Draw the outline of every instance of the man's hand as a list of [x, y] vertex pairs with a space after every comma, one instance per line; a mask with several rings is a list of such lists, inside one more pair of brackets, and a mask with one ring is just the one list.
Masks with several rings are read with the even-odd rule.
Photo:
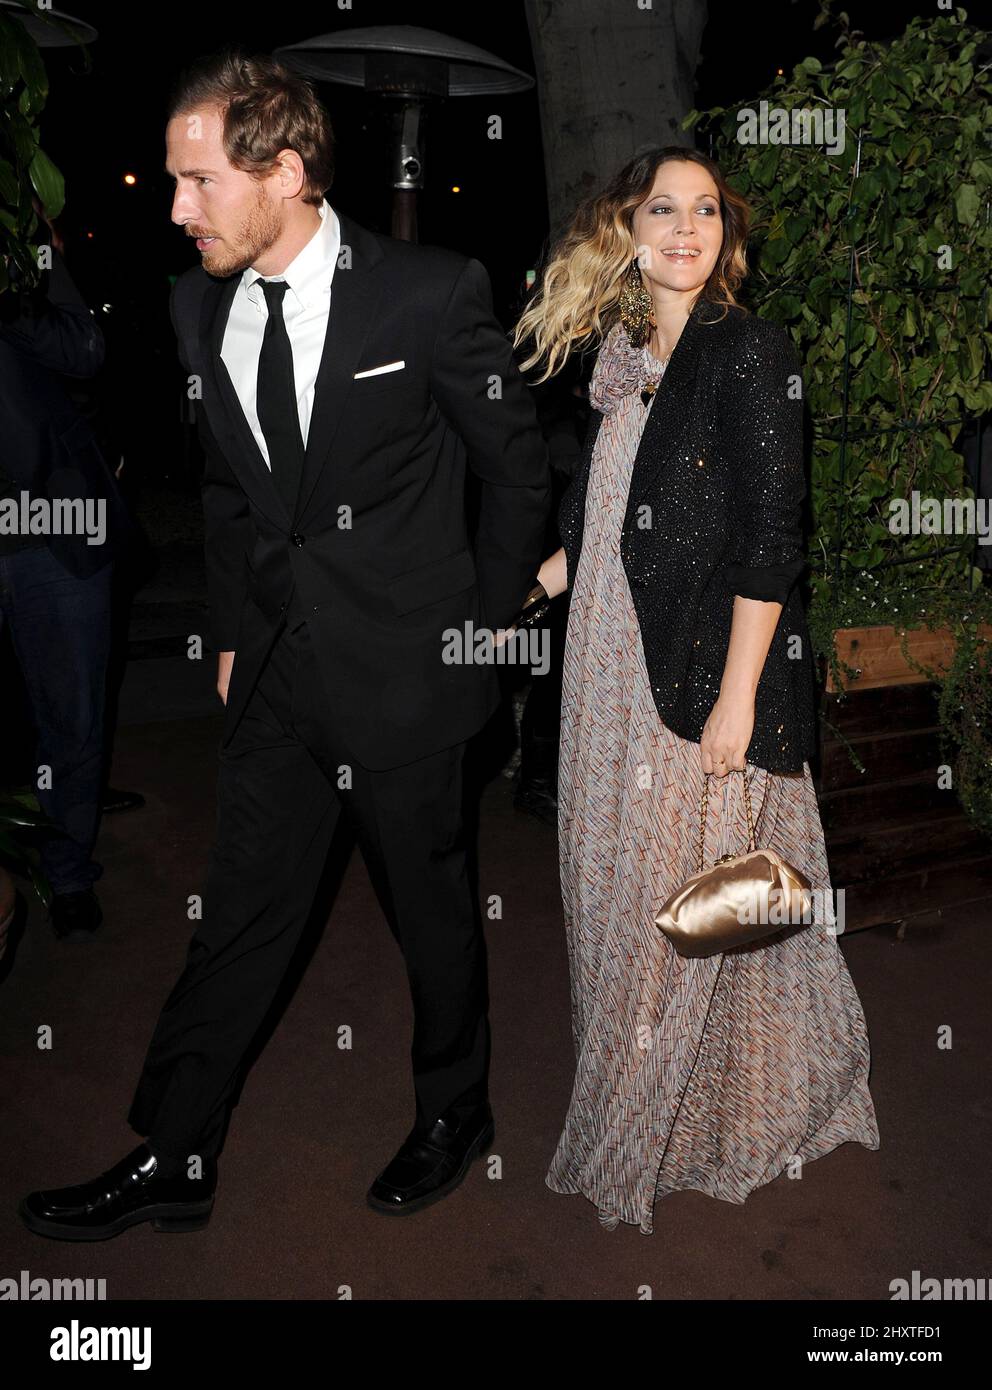
[[235, 656], [235, 651], [220, 651], [218, 655], [217, 691], [226, 707], [228, 689]]

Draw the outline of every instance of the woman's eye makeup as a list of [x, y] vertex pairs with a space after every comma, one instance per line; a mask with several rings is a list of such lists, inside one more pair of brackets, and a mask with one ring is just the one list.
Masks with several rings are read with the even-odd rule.
[[[649, 208], [649, 212], [663, 211], [668, 212], [673, 210], [669, 204], [658, 204]], [[695, 210], [698, 212], [706, 212], [711, 214], [715, 214], [717, 210], [715, 207], [709, 204], [702, 204]]]

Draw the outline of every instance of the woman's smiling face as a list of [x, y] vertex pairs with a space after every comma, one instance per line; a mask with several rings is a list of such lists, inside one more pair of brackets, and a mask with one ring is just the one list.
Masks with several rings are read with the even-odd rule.
[[723, 242], [723, 231], [718, 188], [709, 172], [695, 161], [669, 159], [657, 167], [650, 196], [636, 208], [632, 229], [645, 286], [677, 291], [695, 292], [706, 283], [716, 264]]

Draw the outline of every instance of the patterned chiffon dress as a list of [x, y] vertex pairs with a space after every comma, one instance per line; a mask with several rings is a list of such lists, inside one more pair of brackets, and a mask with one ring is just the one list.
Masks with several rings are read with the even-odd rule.
[[[603, 417], [590, 469], [581, 555], [573, 581], [564, 661], [559, 798], [560, 870], [568, 949], [576, 1075], [564, 1126], [545, 1181], [556, 1194], [585, 1194], [608, 1230], [624, 1220], [651, 1234], [655, 1199], [683, 1188], [741, 1204], [754, 1189], [849, 1141], [878, 1149], [878, 1128], [868, 1085], [869, 1046], [863, 1009], [836, 939], [822, 827], [808, 763], [799, 774], [774, 774], [748, 764], [756, 843], [776, 850], [806, 873], [814, 888], [814, 922], [735, 951], [699, 960], [681, 958], [652, 921], [659, 906], [697, 867], [702, 781], [698, 744], [678, 737], [661, 722], [652, 697], [637, 620], [619, 551], [632, 465], [647, 412], [636, 390]], [[703, 862], [747, 846], [742, 775], [711, 781]], [[657, 378], [664, 367], [644, 349], [645, 374]]]

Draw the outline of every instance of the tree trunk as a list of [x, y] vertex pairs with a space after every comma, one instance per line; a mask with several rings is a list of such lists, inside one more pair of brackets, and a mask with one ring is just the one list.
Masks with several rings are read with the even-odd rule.
[[648, 145], [694, 144], [692, 132], [681, 132], [678, 125], [694, 104], [694, 80], [707, 13], [705, 0], [594, 0], [525, 0], [538, 86], [552, 238], [561, 231], [581, 200], [600, 189], [630, 158]]

